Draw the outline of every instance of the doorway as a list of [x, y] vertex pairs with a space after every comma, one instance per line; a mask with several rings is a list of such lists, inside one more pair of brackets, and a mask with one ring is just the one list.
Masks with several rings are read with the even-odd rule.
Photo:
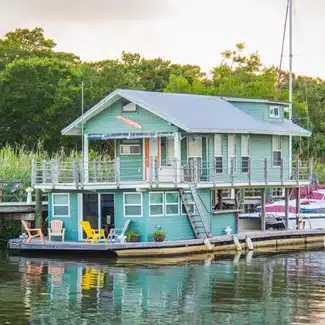
[[[82, 199], [82, 217], [83, 221], [89, 221], [92, 228], [95, 229], [105, 229], [106, 236], [110, 230], [110, 229], [114, 228], [114, 204], [115, 198], [113, 193], [84, 193]], [[82, 239], [86, 238], [85, 235], [82, 231]]]

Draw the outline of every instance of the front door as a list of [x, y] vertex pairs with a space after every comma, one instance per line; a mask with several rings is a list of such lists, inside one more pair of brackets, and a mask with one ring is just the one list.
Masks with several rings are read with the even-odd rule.
[[151, 162], [151, 157], [156, 158], [157, 165], [160, 166], [160, 158], [161, 154], [160, 153], [160, 139], [158, 136], [157, 138], [153, 138], [145, 139], [145, 156], [144, 160], [145, 168], [145, 179], [148, 180], [150, 179], [149, 171], [149, 167]]
[[[89, 221], [93, 229], [105, 229], [106, 235], [112, 227], [114, 229], [114, 194], [108, 193], [83, 193], [83, 202], [82, 221]], [[83, 239], [85, 238], [85, 234], [82, 232]]]

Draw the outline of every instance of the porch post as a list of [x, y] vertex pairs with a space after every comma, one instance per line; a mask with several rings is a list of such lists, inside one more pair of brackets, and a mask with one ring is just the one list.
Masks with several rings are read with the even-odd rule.
[[261, 225], [261, 230], [264, 231], [265, 231], [266, 227], [265, 222], [265, 190], [264, 187], [261, 191], [261, 219], [260, 217]]
[[296, 192], [296, 228], [299, 229], [299, 222], [300, 206], [300, 187], [297, 187]]
[[288, 230], [289, 228], [289, 188], [285, 188], [285, 229]]
[[84, 179], [84, 183], [88, 183], [89, 179], [89, 170], [88, 172], [89, 164], [89, 142], [88, 135], [84, 135], [84, 144], [83, 161], [83, 165]]
[[177, 183], [180, 183], [181, 177], [181, 145], [180, 134], [179, 132], [175, 132], [174, 135], [174, 152], [176, 160], [175, 169], [176, 167], [176, 177]]

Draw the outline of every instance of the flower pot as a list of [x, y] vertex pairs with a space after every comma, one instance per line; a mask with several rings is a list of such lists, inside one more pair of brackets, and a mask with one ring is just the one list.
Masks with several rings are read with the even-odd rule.
[[165, 237], [165, 235], [156, 235], [158, 236], [154, 236], [154, 241], [156, 242], [160, 242], [164, 241]]
[[133, 236], [127, 239], [127, 242], [140, 242], [140, 235], [136, 236]]

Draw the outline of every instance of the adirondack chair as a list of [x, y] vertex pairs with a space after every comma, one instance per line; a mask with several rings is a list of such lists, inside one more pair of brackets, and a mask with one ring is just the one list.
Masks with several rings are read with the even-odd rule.
[[57, 236], [62, 238], [62, 241], [64, 241], [65, 235], [65, 228], [63, 228], [63, 221], [59, 220], [52, 220], [50, 224], [51, 224], [51, 228], [48, 228], [48, 231], [49, 241], [51, 241], [52, 236]]
[[84, 232], [85, 232], [87, 237], [85, 241], [90, 241], [93, 242], [91, 243], [98, 242], [100, 238], [106, 239], [104, 229], [100, 229], [96, 230], [92, 228], [89, 221], [81, 221], [80, 223]]
[[124, 225], [120, 234], [117, 234], [116, 230], [115, 228], [111, 229], [107, 237], [107, 242], [112, 242], [113, 238], [114, 239], [118, 242], [124, 242], [124, 240], [125, 234], [131, 221], [132, 220], [127, 220]]
[[41, 229], [39, 228], [29, 228], [27, 224], [24, 220], [21, 220], [23, 226], [28, 236], [26, 243], [29, 243], [33, 238], [40, 237], [41, 241], [44, 243], [45, 241], [44, 236]]

